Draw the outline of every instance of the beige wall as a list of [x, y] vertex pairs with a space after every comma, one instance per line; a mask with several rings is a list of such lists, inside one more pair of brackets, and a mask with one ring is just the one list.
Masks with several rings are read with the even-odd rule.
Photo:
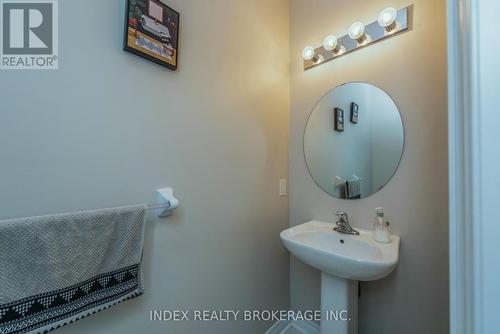
[[[290, 177], [291, 181], [290, 216], [292, 226], [314, 219], [334, 221], [333, 212], [342, 208], [348, 212], [354, 225], [370, 228], [374, 215], [373, 207], [385, 206], [394, 231], [402, 237], [400, 265], [394, 274], [381, 281], [361, 284], [360, 315], [360, 334], [408, 334], [417, 333], [442, 334], [448, 332], [448, 254], [447, 171], [447, 118], [445, 0], [414, 0], [414, 25], [412, 31], [333, 61], [306, 72], [302, 71], [301, 50], [306, 45], [320, 45], [327, 34], [343, 35], [354, 20], [373, 21], [380, 10], [389, 5], [403, 7], [412, 2], [397, 0], [290, 0], [291, 117], [290, 148]], [[402, 162], [396, 175], [382, 191], [366, 199], [350, 202], [332, 198], [316, 186], [307, 171], [303, 156], [303, 133], [307, 118], [317, 100], [330, 89], [342, 83], [352, 81], [365, 81], [380, 87], [393, 97], [402, 114], [406, 129], [406, 145]], [[291, 302], [295, 309], [319, 308], [319, 273], [293, 258], [291, 264]]]
[[59, 1], [60, 25], [60, 71], [3, 71], [0, 76], [0, 157], [0, 219], [149, 202], [154, 202], [154, 189], [173, 185], [182, 207], [170, 218], [158, 221], [152, 214], [147, 227], [145, 258], [146, 295], [61, 329], [60, 334], [213, 333], [262, 333], [269, 323], [149, 323], [150, 309], [287, 309], [289, 305], [289, 260], [279, 240], [279, 232], [288, 226], [288, 199], [279, 197], [279, 178], [287, 178], [288, 105], [289, 93], [288, 68], [288, 0], [169, 0], [165, 2], [181, 12], [180, 69], [174, 73], [122, 50], [124, 1], [73, 0]]

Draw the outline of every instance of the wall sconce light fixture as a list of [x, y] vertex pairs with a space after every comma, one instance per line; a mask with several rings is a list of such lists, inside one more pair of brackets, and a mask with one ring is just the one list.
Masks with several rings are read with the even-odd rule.
[[303, 56], [304, 61], [310, 61], [315, 64], [317, 64], [321, 63], [324, 59], [322, 55], [318, 55], [313, 47], [309, 46], [308, 46], [303, 49], [302, 57]]
[[323, 44], [323, 48], [327, 51], [331, 51], [333, 54], [333, 56], [337, 56], [340, 55], [345, 52], [345, 48], [340, 44], [336, 36], [332, 35], [328, 35], [324, 40]]
[[350, 26], [349, 31], [349, 37], [352, 39], [357, 41], [358, 45], [363, 45], [369, 42], [369, 36], [365, 34], [365, 27], [364, 23], [357, 21], [359, 22], [355, 22]]
[[397, 10], [393, 7], [388, 7], [381, 11], [378, 17], [378, 24], [385, 29], [387, 33], [392, 33], [396, 30], [397, 26], [396, 18], [397, 16]]
[[393, 7], [388, 7], [382, 10], [378, 16], [378, 20], [367, 25], [359, 21], [355, 22], [349, 27], [348, 34], [338, 38], [334, 35], [329, 35], [324, 40], [323, 45], [315, 48], [310, 46], [306, 47], [303, 51], [304, 70], [306, 70], [366, 46], [404, 32], [409, 30], [409, 23], [413, 5], [398, 10]]

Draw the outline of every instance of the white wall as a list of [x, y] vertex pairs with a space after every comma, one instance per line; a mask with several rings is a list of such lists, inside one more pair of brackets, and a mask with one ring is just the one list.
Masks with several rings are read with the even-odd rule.
[[280, 243], [279, 232], [288, 226], [288, 200], [278, 196], [278, 180], [287, 176], [288, 104], [288, 0], [168, 0], [168, 4], [181, 13], [180, 67], [178, 72], [172, 72], [122, 50], [125, 1], [60, 0], [60, 71], [0, 72], [0, 219], [149, 202], [154, 202], [154, 189], [173, 185], [182, 207], [170, 219], [158, 220], [152, 215], [148, 223], [145, 254], [146, 295], [60, 330], [60, 334], [101, 333], [262, 333], [269, 323], [149, 323], [150, 309], [287, 309], [289, 305], [288, 255]]
[[498, 284], [499, 268], [497, 264], [500, 251], [498, 236], [500, 229], [498, 222], [498, 199], [497, 190], [500, 186], [500, 180], [497, 175], [500, 168], [500, 157], [498, 148], [500, 120], [500, 97], [498, 93], [500, 70], [500, 62], [498, 58], [498, 46], [490, 41], [500, 28], [500, 23], [496, 18], [500, 5], [499, 1], [489, 0], [457, 0], [448, 2], [449, 91], [450, 187], [450, 276], [451, 334], [489, 334], [498, 332], [498, 311], [500, 304], [500, 289]]
[[478, 122], [475, 126], [475, 134], [479, 150], [475, 152], [477, 159], [473, 171], [479, 183], [475, 197], [478, 210], [474, 212], [474, 218], [473, 222], [477, 227], [478, 234], [475, 239], [479, 257], [479, 261], [475, 264], [479, 281], [480, 291], [475, 291], [476, 300], [481, 304], [474, 307], [477, 318], [477, 324], [481, 334], [493, 333], [498, 331], [498, 312], [500, 304], [500, 289], [498, 283], [500, 271], [498, 260], [500, 253], [498, 238], [500, 231], [498, 190], [500, 186], [500, 179], [498, 175], [500, 168], [500, 157], [498, 145], [500, 138], [499, 130], [500, 126], [500, 99], [498, 91], [500, 72], [500, 62], [498, 58], [498, 46], [490, 42], [496, 35], [500, 28], [500, 23], [497, 17], [500, 7], [500, 2], [491, 0], [474, 2], [476, 10], [474, 20], [477, 30], [473, 30], [476, 34], [471, 42], [477, 44], [474, 61], [477, 61], [475, 89], [479, 110], [475, 110]]
[[[414, 28], [409, 32], [304, 72], [302, 68], [301, 51], [305, 45], [320, 45], [325, 35], [332, 34], [343, 35], [354, 20], [375, 21], [380, 10], [389, 5], [403, 7], [413, 2], [398, 0], [377, 0], [373, 1], [355, 0], [290, 0], [291, 117], [290, 148], [290, 218], [292, 226], [314, 219], [334, 222], [333, 212], [342, 209], [348, 212], [354, 225], [370, 228], [374, 215], [373, 207], [384, 206], [394, 231], [402, 237], [400, 265], [394, 273], [385, 280], [361, 284], [360, 315], [360, 334], [409, 334], [418, 333], [441, 334], [448, 332], [448, 242], [447, 137], [446, 32], [445, 2], [441, 0], [414, 0]], [[302, 152], [303, 132], [308, 116], [318, 99], [330, 89], [342, 83], [352, 81], [366, 81], [383, 89], [394, 99], [402, 114], [406, 132], [406, 146], [401, 164], [394, 178], [378, 193], [366, 199], [351, 202], [332, 198], [316, 186], [307, 171]], [[319, 305], [320, 276], [317, 272], [292, 257], [291, 264], [291, 303], [295, 309], [317, 309]]]

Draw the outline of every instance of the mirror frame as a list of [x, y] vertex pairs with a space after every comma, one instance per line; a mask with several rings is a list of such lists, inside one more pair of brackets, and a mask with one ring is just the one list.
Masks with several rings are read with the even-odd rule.
[[[378, 193], [384, 189], [392, 180], [398, 171], [401, 165], [401, 163], [405, 154], [407, 142], [407, 136], [406, 123], [398, 104], [395, 100], [392, 95], [385, 90], [378, 86], [368, 82], [362, 81], [350, 81], [338, 85], [331, 89], [330, 89], [319, 98], [310, 112], [305, 123], [302, 139], [302, 149], [304, 161], [308, 173], [316, 185], [325, 193], [331, 197], [335, 199], [347, 201], [360, 201], [368, 198]], [[403, 146], [401, 151], [401, 155], [398, 162], [397, 166], [394, 171], [381, 188], [367, 196], [363, 197], [359, 199], [350, 199], [340, 198], [336, 197], [327, 191], [317, 182], [312, 173], [307, 162], [306, 152], [305, 147], [305, 139], [307, 130], [307, 126], [313, 113], [322, 100], [331, 92], [342, 86], [348, 85], [349, 84], [367, 84], [377, 88], [386, 94], [392, 101], [395, 105], [400, 117], [403, 130]]]

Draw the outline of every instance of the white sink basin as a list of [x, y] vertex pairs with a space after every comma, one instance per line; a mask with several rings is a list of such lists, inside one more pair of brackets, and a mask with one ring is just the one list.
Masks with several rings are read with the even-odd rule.
[[371, 281], [380, 279], [390, 274], [396, 268], [399, 258], [399, 249], [400, 237], [392, 236], [392, 242], [387, 244], [378, 243], [373, 240], [373, 232], [354, 227], [361, 234], [357, 236], [343, 234], [333, 231], [334, 223], [312, 221], [286, 230], [281, 233], [281, 238], [286, 248], [296, 257], [306, 263], [320, 270], [324, 273], [346, 279], [362, 281]]
[[[354, 227], [361, 234], [357, 236], [338, 233], [333, 230], [335, 224], [317, 221], [312, 221], [305, 224], [288, 229], [281, 233], [281, 238], [286, 248], [297, 258], [322, 272], [321, 279], [321, 334], [358, 334], [358, 281], [371, 281], [380, 279], [390, 274], [398, 264], [400, 239], [397, 235], [391, 237], [391, 243], [384, 244], [373, 241], [373, 232]], [[339, 319], [327, 315], [340, 310], [347, 311], [348, 315], [345, 319]]]

